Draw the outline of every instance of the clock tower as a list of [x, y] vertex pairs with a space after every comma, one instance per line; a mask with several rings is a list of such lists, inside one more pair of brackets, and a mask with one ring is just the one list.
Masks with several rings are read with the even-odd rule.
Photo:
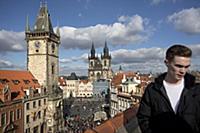
[[29, 23], [27, 18], [25, 33], [26, 36], [25, 39], [27, 43], [27, 67], [28, 71], [30, 71], [43, 87], [47, 88], [48, 94], [48, 106], [46, 110], [46, 119], [47, 129], [48, 133], [52, 133], [57, 132], [62, 130], [63, 126], [63, 117], [62, 96], [62, 92], [60, 88], [58, 86], [58, 79], [59, 65], [58, 67], [59, 61], [59, 55], [60, 35], [58, 27], [55, 33], [54, 31], [51, 22], [50, 18], [50, 14], [48, 12], [47, 5], [43, 3], [41, 3], [39, 12], [35, 23], [33, 29], [30, 29]]
[[49, 93], [52, 93], [52, 88], [57, 85], [58, 79], [58, 67], [59, 50], [60, 38], [59, 29], [57, 29], [56, 33], [54, 33], [50, 18], [50, 16], [47, 9], [47, 6], [43, 5], [41, 5], [40, 10], [35, 23], [33, 30], [30, 29], [27, 17], [26, 31], [27, 51], [27, 68], [38, 80], [40, 84], [48, 88]]

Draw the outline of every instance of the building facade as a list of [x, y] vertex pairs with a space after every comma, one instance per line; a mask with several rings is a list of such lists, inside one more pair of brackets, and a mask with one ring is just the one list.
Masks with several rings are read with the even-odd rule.
[[129, 108], [138, 104], [141, 98], [143, 93], [143, 89], [151, 82], [151, 75], [149, 74], [143, 74], [131, 72], [125, 72], [119, 71], [121, 72], [116, 73], [112, 80], [111, 93], [111, 105], [110, 109], [111, 117], [113, 117], [120, 112], [121, 112]]
[[95, 51], [94, 44], [92, 44], [92, 49], [91, 47], [90, 55], [88, 57], [89, 66], [88, 73], [88, 79], [94, 81], [100, 79], [112, 79], [113, 76], [111, 66], [111, 55], [109, 54], [109, 50], [107, 46], [107, 44], [105, 41], [105, 45], [103, 50], [103, 54], [101, 55], [101, 59], [97, 56]]
[[91, 81], [87, 80], [80, 80], [79, 82], [78, 93], [77, 97], [82, 98], [91, 98], [93, 95], [93, 85]]
[[[0, 78], [0, 132], [3, 133], [8, 133], [23, 132], [23, 123], [24, 119], [23, 110], [23, 105], [21, 97], [20, 99], [20, 94], [13, 90], [8, 84], [9, 82], [13, 82], [8, 79], [9, 78], [4, 77], [0, 74], [1, 75]], [[15, 97], [14, 95], [15, 93]]]
[[58, 132], [63, 128], [63, 118], [62, 95], [62, 91], [58, 86], [58, 73], [59, 65], [58, 67], [59, 53], [60, 37], [59, 28], [57, 28], [56, 34], [54, 31], [51, 22], [50, 15], [48, 12], [47, 5], [43, 3], [42, 3], [38, 14], [36, 20], [36, 21], [34, 26], [32, 30], [29, 25], [28, 19], [27, 18], [26, 28], [25, 35], [26, 33], [27, 49], [27, 68], [36, 78], [43, 87], [47, 89], [48, 93], [48, 103], [46, 115], [47, 125], [47, 132], [51, 133]]
[[[2, 85], [0, 85], [0, 90], [2, 91], [3, 89], [3, 96], [0, 100], [4, 101], [0, 110], [0, 112], [2, 120], [2, 125], [6, 125], [5, 129], [2, 130], [3, 133], [12, 132], [37, 133], [35, 132], [45, 133], [46, 131], [46, 123], [45, 116], [47, 102], [46, 102], [48, 97], [47, 96], [46, 89], [42, 88], [35, 77], [28, 71], [5, 70], [4, 70], [0, 70], [0, 78], [2, 82]], [[21, 121], [20, 125], [15, 123]]]
[[46, 133], [47, 131], [47, 121], [45, 120], [46, 116], [47, 104], [48, 96], [46, 90], [43, 88], [38, 88], [32, 89], [34, 88], [30, 88], [23, 91], [25, 91], [25, 96], [23, 100], [24, 106], [24, 133], [37, 133], [35, 132]]

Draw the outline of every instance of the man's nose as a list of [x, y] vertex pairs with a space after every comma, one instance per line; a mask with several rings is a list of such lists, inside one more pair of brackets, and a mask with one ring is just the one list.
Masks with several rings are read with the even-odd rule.
[[187, 72], [186, 71], [186, 69], [187, 68], [184, 67], [180, 68], [180, 72], [183, 73]]

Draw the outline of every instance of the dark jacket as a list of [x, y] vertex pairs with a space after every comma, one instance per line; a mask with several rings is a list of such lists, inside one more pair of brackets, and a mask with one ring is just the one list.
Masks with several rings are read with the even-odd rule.
[[[184, 78], [185, 79], [184, 88], [182, 93], [180, 99], [177, 111], [177, 113], [174, 112], [171, 106], [170, 102], [163, 85], [163, 81], [166, 75], [166, 73], [165, 73], [156, 78], [154, 83], [150, 83], [147, 87], [141, 100], [141, 101], [137, 115], [139, 125], [141, 129], [142, 133], [179, 133], [177, 132], [186, 133], [200, 133], [200, 120], [199, 99], [200, 95], [195, 93], [197, 92], [195, 86], [195, 77], [189, 74], [186, 74]], [[198, 93], [200, 92], [199, 90]]]

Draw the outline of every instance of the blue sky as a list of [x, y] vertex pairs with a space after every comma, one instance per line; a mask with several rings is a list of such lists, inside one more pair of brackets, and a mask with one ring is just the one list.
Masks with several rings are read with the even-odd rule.
[[[191, 70], [200, 70], [200, 65], [199, 61], [200, 53], [200, 0], [55, 0], [46, 0], [47, 4], [53, 26], [55, 28], [59, 25], [61, 34], [61, 42], [59, 54], [60, 75], [76, 72], [79, 75], [87, 75], [87, 71], [88, 65], [87, 58], [93, 41], [96, 51], [99, 55], [103, 52], [103, 48], [106, 40], [112, 57], [112, 69], [116, 72], [121, 64], [124, 71], [139, 71], [143, 73], [165, 71], [166, 69], [163, 62], [165, 50], [173, 44], [177, 43], [186, 45], [193, 50], [193, 54]], [[0, 0], [0, 69], [26, 69], [26, 45], [24, 32], [27, 14], [29, 17], [29, 22], [32, 29], [35, 22], [40, 6], [40, 0], [29, 1], [25, 0]]]

